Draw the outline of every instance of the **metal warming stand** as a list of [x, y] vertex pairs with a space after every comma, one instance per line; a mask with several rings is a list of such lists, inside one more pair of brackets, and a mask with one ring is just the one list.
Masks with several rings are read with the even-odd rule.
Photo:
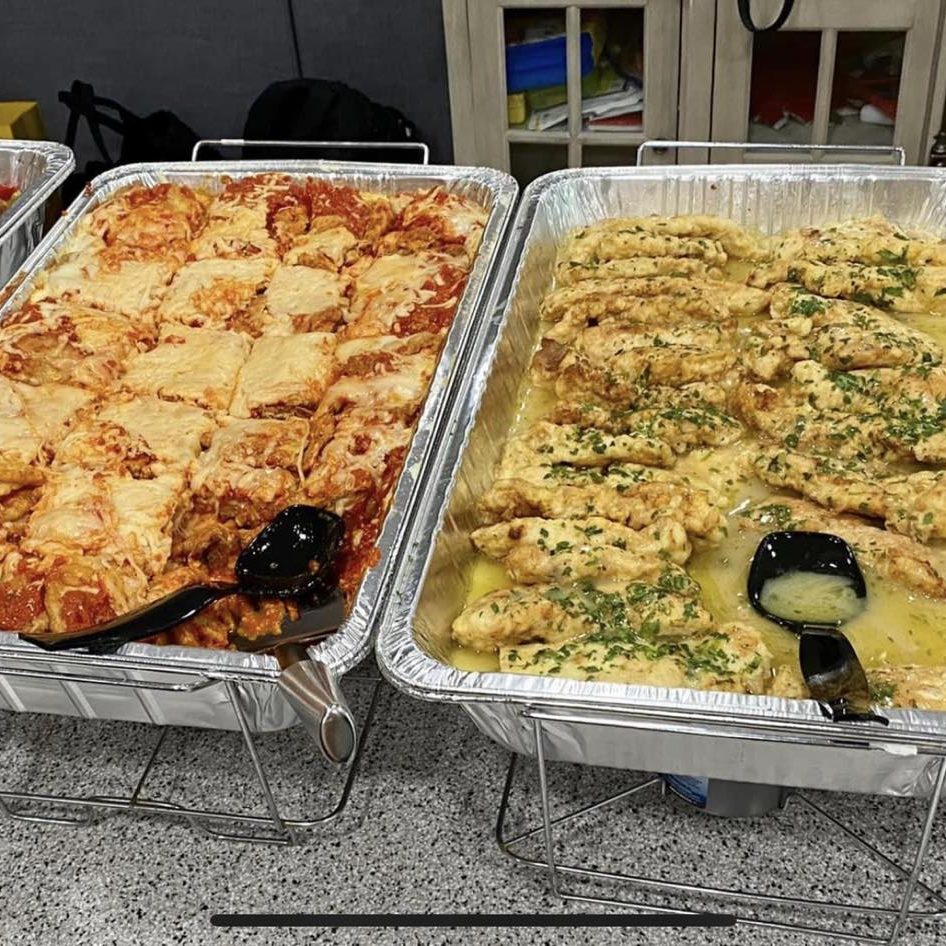
[[[382, 678], [376, 674], [349, 673], [344, 676], [360, 690], [359, 704], [368, 703], [360, 715], [356, 751], [342, 768], [325, 763], [325, 769], [335, 769], [340, 783], [326, 811], [291, 818], [280, 807], [272, 787], [272, 776], [261, 759], [259, 740], [246, 699], [254, 685], [275, 683], [279, 669], [260, 666], [213, 666], [211, 662], [193, 659], [193, 667], [182, 661], [174, 666], [172, 680], [154, 679], [154, 661], [134, 653], [137, 645], [104, 659], [83, 654], [70, 654], [67, 660], [51, 661], [49, 653], [15, 643], [0, 645], [2, 655], [16, 661], [16, 666], [3, 665], [3, 677], [56, 681], [79, 716], [92, 715], [83, 687], [121, 688], [139, 703], [144, 717], [160, 729], [143, 768], [126, 793], [81, 795], [0, 788], [0, 814], [21, 822], [87, 827], [99, 817], [119, 812], [180, 817], [201, 834], [217, 839], [277, 845], [302, 843], [304, 831], [335, 820], [346, 808], [377, 706]], [[265, 814], [244, 813], [225, 806], [203, 807], [150, 794], [147, 788], [171, 728], [153, 708], [153, 695], [197, 694], [213, 686], [221, 687], [236, 722]], [[319, 148], [398, 149], [419, 152], [419, 165], [428, 166], [429, 150], [425, 143], [254, 141], [220, 139], [197, 142], [191, 157], [195, 162], [202, 147], [279, 146], [293, 148]], [[485, 275], [489, 276], [493, 252], [498, 246], [514, 202], [514, 188], [505, 185], [490, 224], [490, 258], [483, 264]], [[16, 708], [16, 695], [6, 694]], [[386, 587], [379, 587], [376, 594], [383, 595]]]

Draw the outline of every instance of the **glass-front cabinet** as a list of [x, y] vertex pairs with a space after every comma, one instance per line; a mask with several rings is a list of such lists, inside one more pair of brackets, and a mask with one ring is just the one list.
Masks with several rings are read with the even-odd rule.
[[[588, 4], [547, 0], [442, 0], [449, 70], [455, 161], [509, 169], [523, 185], [545, 172], [567, 167], [634, 164], [639, 143], [655, 138], [777, 144], [903, 147], [909, 163], [925, 163], [931, 137], [941, 126], [946, 84], [946, 54], [942, 53], [944, 0], [796, 0], [790, 15], [779, 31], [751, 33], [741, 21], [736, 0], [589, 0]], [[892, 150], [867, 155], [770, 152], [683, 150], [649, 153], [648, 162], [727, 160], [894, 160]], [[759, 27], [773, 22], [783, 0], [750, 0], [751, 17]]]
[[[925, 160], [929, 98], [938, 51], [941, 0], [797, 0], [787, 21], [778, 31], [753, 33], [744, 29], [735, 1], [717, 4], [712, 106], [712, 136], [715, 140], [794, 145], [899, 146], [905, 149], [908, 163], [921, 163]], [[777, 15], [782, 0], [752, 0], [752, 17], [757, 26], [767, 25]], [[745, 160], [785, 160], [785, 153], [760, 154], [746, 151]], [[864, 154], [856, 160], [893, 160], [890, 156]], [[814, 155], [804, 150], [800, 158], [810, 160]]]

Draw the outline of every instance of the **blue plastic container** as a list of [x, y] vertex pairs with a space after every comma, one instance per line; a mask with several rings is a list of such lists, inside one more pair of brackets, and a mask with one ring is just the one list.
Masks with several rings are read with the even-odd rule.
[[[507, 94], [511, 94], [549, 86], [564, 85], [567, 79], [566, 68], [566, 39], [564, 35], [530, 42], [508, 45], [505, 50], [506, 62]], [[585, 76], [594, 69], [593, 41], [590, 33], [585, 32], [580, 35], [581, 76]]]

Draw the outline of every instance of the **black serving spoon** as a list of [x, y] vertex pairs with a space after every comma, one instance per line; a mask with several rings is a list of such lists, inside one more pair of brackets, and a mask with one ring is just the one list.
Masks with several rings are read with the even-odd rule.
[[843, 620], [805, 621], [770, 611], [762, 603], [763, 588], [768, 581], [789, 573], [802, 572], [839, 576], [845, 579], [853, 589], [856, 597], [866, 602], [867, 590], [865, 581], [852, 549], [842, 538], [828, 533], [797, 531], [779, 531], [764, 536], [753, 557], [748, 574], [747, 590], [750, 603], [758, 613], [798, 635], [800, 668], [812, 697], [818, 702], [826, 716], [834, 721], [872, 721], [887, 725], [888, 719], [872, 711], [867, 677], [852, 646], [840, 629]]
[[294, 505], [283, 510], [241, 552], [235, 565], [236, 582], [210, 582], [185, 587], [99, 626], [72, 632], [19, 634], [22, 639], [51, 651], [84, 648], [93, 653], [110, 653], [127, 643], [162, 633], [193, 617], [217, 600], [236, 593], [255, 598], [288, 598], [300, 602], [299, 619], [285, 621], [277, 634], [256, 638], [235, 637], [233, 642], [239, 650], [254, 652], [273, 650], [282, 671], [277, 681], [284, 694], [331, 762], [344, 762], [354, 753], [356, 732], [353, 718], [328, 668], [310, 659], [300, 641], [309, 643], [336, 630], [346, 617], [341, 593], [329, 583], [328, 576], [344, 535], [344, 521], [332, 513], [314, 506]]

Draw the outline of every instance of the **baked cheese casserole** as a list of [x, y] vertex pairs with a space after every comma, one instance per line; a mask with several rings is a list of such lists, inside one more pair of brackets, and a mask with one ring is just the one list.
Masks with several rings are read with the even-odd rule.
[[479, 499], [480, 526], [470, 536], [476, 552], [466, 604], [453, 623], [454, 662], [461, 667], [578, 679], [806, 697], [794, 636], [756, 615], [745, 597], [749, 561], [762, 534], [781, 528], [835, 533], [852, 544], [867, 576], [869, 606], [844, 627], [867, 670], [877, 702], [946, 710], [946, 240], [874, 217], [765, 237], [721, 218], [695, 215], [612, 219], [573, 231], [557, 252], [553, 286], [540, 304], [541, 334], [515, 424], [490, 487]]
[[[27, 303], [7, 313], [0, 330], [0, 627], [11, 630], [69, 630], [93, 626], [191, 582], [232, 578], [236, 555], [281, 508], [299, 502], [322, 506], [342, 515], [348, 529], [338, 563], [341, 586], [350, 602], [377, 555], [376, 544], [443, 342], [477, 251], [486, 218], [485, 208], [441, 188], [389, 196], [313, 179], [267, 174], [223, 181], [220, 191], [170, 184], [132, 187], [115, 194], [83, 217], [55, 260], [40, 276]], [[235, 629], [247, 636], [274, 631], [293, 605], [227, 598], [156, 642], [226, 648]]]

